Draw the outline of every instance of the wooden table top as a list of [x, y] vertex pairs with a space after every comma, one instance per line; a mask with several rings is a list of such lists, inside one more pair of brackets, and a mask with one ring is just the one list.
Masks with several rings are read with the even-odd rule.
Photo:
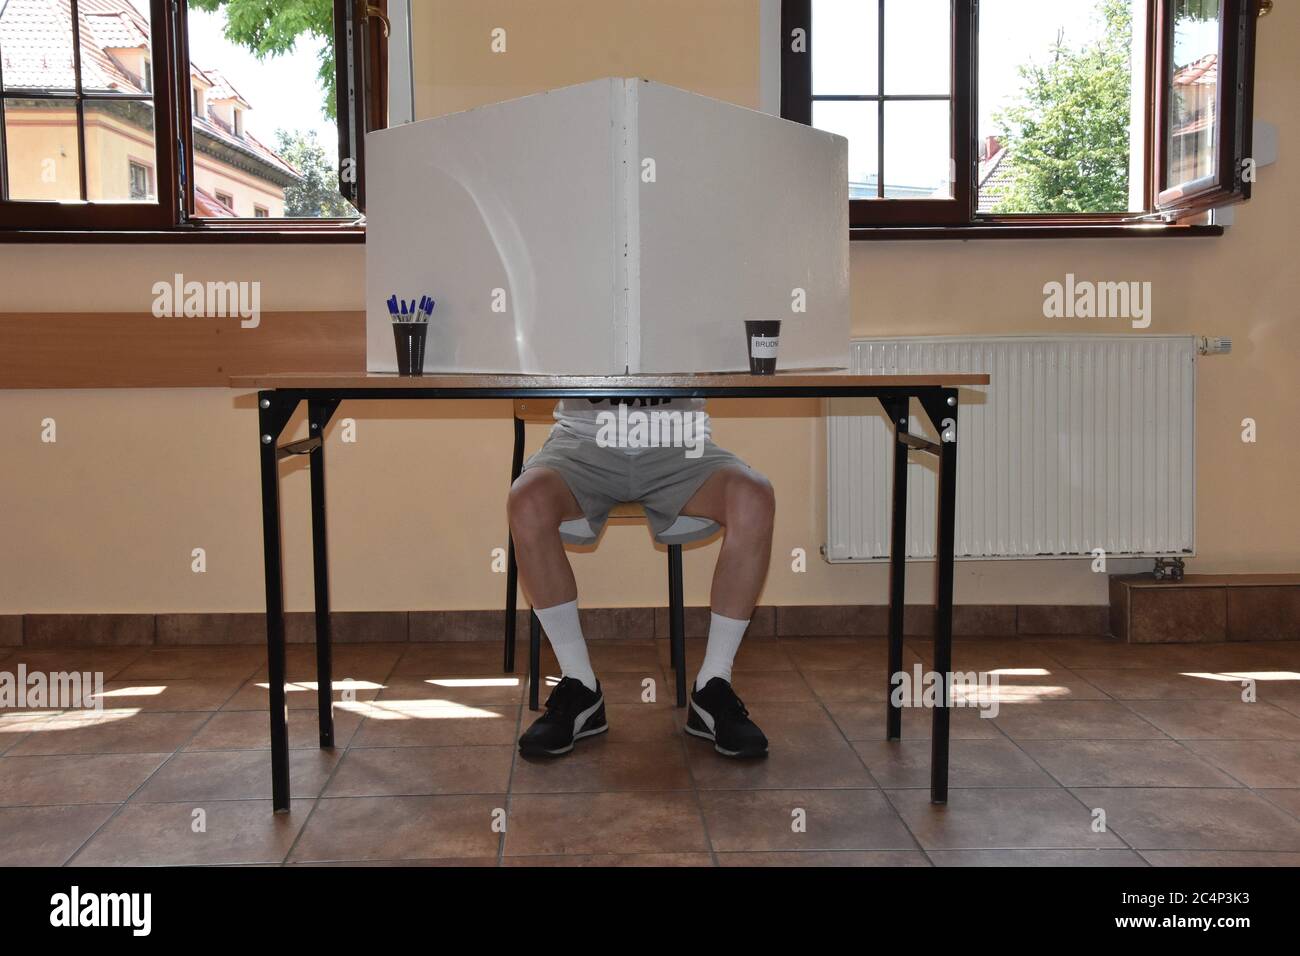
[[920, 387], [950, 387], [987, 385], [991, 381], [987, 374], [854, 375], [838, 370], [793, 370], [769, 376], [734, 373], [642, 374], [628, 375], [542, 375], [479, 373], [442, 373], [419, 376], [400, 376], [395, 373], [271, 373], [235, 376], [230, 379], [231, 388], [264, 389], [383, 390], [508, 389], [512, 390], [599, 389], [634, 392], [644, 388], [769, 389]]

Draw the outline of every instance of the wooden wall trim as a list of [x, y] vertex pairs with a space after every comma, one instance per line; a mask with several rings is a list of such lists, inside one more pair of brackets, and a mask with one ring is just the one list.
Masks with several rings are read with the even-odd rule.
[[239, 317], [211, 318], [156, 317], [148, 313], [0, 313], [0, 389], [35, 388], [123, 388], [228, 387], [230, 376], [289, 371], [355, 373], [365, 372], [365, 314], [361, 311], [330, 312], [268, 312], [261, 315], [256, 327], [243, 328]]

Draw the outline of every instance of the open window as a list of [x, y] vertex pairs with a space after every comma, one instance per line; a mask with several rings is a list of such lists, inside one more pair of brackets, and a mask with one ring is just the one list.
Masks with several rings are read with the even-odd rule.
[[1098, 226], [1123, 235], [1158, 234], [1162, 226], [1197, 224], [1205, 210], [1248, 198], [1254, 170], [1250, 157], [1255, 34], [1259, 0], [873, 0], [781, 0], [781, 115], [848, 138], [850, 222], [858, 239], [876, 235], [1012, 235], [1100, 234]]
[[1174, 220], [1248, 199], [1253, 178], [1252, 141], [1253, 76], [1258, 3], [1253, 0], [1158, 0], [1157, 106], [1156, 125], [1158, 132], [1155, 160], [1156, 210]]
[[339, 137], [339, 190], [361, 213], [365, 211], [364, 140], [365, 133], [388, 126], [388, 42], [390, 25], [387, 14], [387, 0], [334, 0], [336, 59], [336, 109]]

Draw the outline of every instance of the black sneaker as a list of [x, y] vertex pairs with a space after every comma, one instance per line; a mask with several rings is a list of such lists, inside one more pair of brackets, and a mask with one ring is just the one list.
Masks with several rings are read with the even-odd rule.
[[545, 711], [519, 739], [519, 752], [526, 756], [551, 756], [564, 754], [572, 750], [577, 739], [602, 733], [608, 730], [603, 699], [598, 682], [596, 691], [589, 690], [581, 681], [565, 676], [546, 700]]
[[688, 719], [685, 727], [686, 733], [712, 741], [718, 753], [731, 757], [761, 757], [767, 754], [769, 741], [761, 731], [749, 718], [747, 710], [728, 682], [718, 676], [710, 679], [703, 690], [694, 687], [691, 696]]

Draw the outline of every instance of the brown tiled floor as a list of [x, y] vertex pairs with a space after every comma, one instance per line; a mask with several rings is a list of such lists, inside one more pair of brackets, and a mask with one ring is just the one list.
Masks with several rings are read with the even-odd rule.
[[[501, 674], [496, 643], [342, 645], [336, 650], [336, 749], [317, 748], [312, 649], [289, 648], [292, 813], [271, 813], [264, 656], [256, 647], [0, 648], [0, 670], [99, 670], [106, 680], [103, 712], [0, 711], [0, 865], [206, 864], [623, 865], [1061, 866], [1300, 865], [1300, 643], [1130, 646], [1092, 637], [959, 639], [953, 667], [997, 673], [998, 714], [990, 719], [969, 707], [953, 711], [950, 804], [935, 808], [928, 801], [930, 711], [908, 709], [901, 742], [884, 741], [885, 647], [881, 638], [750, 639], [736, 662], [736, 687], [773, 743], [768, 760], [744, 763], [721, 759], [707, 744], [682, 734], [664, 642], [629, 640], [593, 642], [591, 655], [605, 687], [611, 730], [558, 761], [524, 761], [513, 743], [531, 718], [520, 678]], [[908, 640], [905, 666], [926, 665], [932, 642]], [[687, 658], [698, 665], [704, 641], [691, 640]]]

